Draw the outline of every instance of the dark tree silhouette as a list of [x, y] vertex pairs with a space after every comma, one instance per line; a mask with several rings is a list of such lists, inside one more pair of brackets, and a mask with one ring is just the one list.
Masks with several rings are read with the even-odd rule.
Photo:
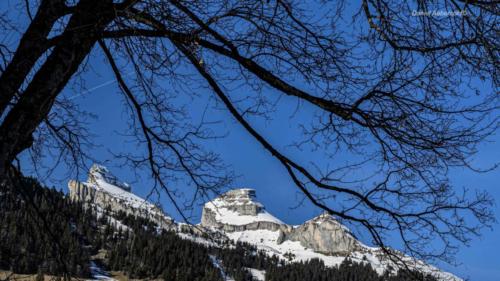
[[[362, 0], [354, 2], [254, 1], [215, 0], [211, 1], [90, 0], [15, 1], [2, 11], [0, 89], [0, 176], [4, 187], [19, 168], [15, 165], [18, 155], [29, 148], [35, 161], [38, 150], [58, 151], [61, 159], [79, 165], [84, 162], [89, 139], [76, 104], [59, 96], [62, 90], [93, 62], [87, 59], [92, 53], [103, 53], [123, 93], [131, 118], [131, 129], [144, 149], [120, 155], [136, 168], [147, 167], [157, 184], [176, 204], [172, 179], [184, 177], [190, 180], [198, 196], [205, 196], [228, 185], [233, 177], [216, 154], [203, 148], [203, 141], [214, 137], [210, 122], [193, 122], [179, 101], [198, 97], [187, 85], [207, 86], [216, 99], [252, 137], [282, 165], [298, 189], [315, 205], [342, 219], [365, 228], [371, 235], [375, 244], [384, 247], [388, 233], [398, 233], [404, 243], [404, 250], [413, 256], [426, 259], [452, 257], [457, 242], [465, 243], [494, 220], [489, 209], [492, 200], [484, 193], [459, 192], [449, 184], [448, 171], [454, 167], [472, 168], [468, 162], [479, 144], [498, 128], [498, 84], [499, 70], [498, 1], [463, 1], [459, 0], [425, 1]], [[329, 169], [316, 163], [300, 162], [277, 146], [254, 127], [253, 118], [272, 118], [282, 99], [295, 100], [312, 114], [302, 126], [303, 133], [296, 149], [319, 149], [332, 158]], [[21, 32], [9, 22], [8, 9], [17, 9], [31, 24]], [[372, 178], [346, 179], [349, 171], [377, 166]], [[341, 165], [335, 158], [346, 154], [357, 160]], [[169, 82], [175, 90], [160, 88], [159, 80]], [[246, 94], [229, 89], [241, 84]], [[430, 247], [430, 241], [440, 241], [442, 248]], [[136, 76], [124, 75], [123, 69], [132, 69]], [[433, 11], [448, 12], [448, 16], [433, 15]]]

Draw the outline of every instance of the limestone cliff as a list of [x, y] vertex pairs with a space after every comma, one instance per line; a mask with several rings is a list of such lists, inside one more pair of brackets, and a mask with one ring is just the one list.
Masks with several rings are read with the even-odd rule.
[[202, 211], [201, 225], [204, 227], [213, 228], [229, 232], [250, 230], [263, 229], [276, 231], [287, 227], [284, 223], [266, 211], [263, 205], [256, 201], [255, 190], [251, 189], [236, 189], [227, 192], [207, 203], [205, 205]]
[[137, 196], [130, 192], [132, 188], [127, 183], [121, 182], [106, 168], [100, 165], [94, 164], [89, 171], [87, 182], [80, 182], [73, 180], [69, 181], [68, 185], [70, 198], [73, 200], [84, 202], [100, 208], [102, 210], [108, 209], [112, 212], [117, 212], [122, 211], [126, 213], [150, 219], [161, 227], [168, 228], [173, 224], [173, 219], [168, 216], [158, 207]]
[[[101, 210], [108, 209], [114, 212], [122, 211], [149, 219], [165, 229], [174, 231], [181, 237], [215, 247], [226, 245], [231, 241], [245, 242], [254, 245], [257, 249], [274, 256], [290, 261], [305, 261], [314, 258], [320, 259], [328, 266], [337, 266], [347, 257], [358, 262], [368, 262], [380, 275], [397, 267], [393, 261], [387, 258], [381, 249], [367, 246], [358, 241], [350, 231], [332, 216], [323, 214], [300, 225], [287, 225], [268, 212], [262, 204], [258, 202], [255, 190], [251, 189], [236, 189], [227, 192], [206, 203], [202, 211], [201, 223], [197, 225], [192, 225], [181, 223], [174, 223], [172, 219], [164, 214], [160, 208], [131, 193], [131, 186], [120, 181], [103, 166], [93, 165], [89, 172], [87, 182], [69, 181], [70, 197], [74, 200], [78, 200], [97, 207]], [[431, 272], [436, 275], [438, 280], [461, 280], [451, 274], [441, 271], [434, 267], [400, 253], [396, 252], [402, 259], [412, 263], [413, 268], [426, 272]]]
[[292, 241], [298, 241], [305, 247], [312, 249], [317, 252], [327, 254], [347, 254], [356, 250], [359, 250], [361, 247], [358, 241], [346, 227], [341, 224], [333, 217], [327, 214], [323, 214], [293, 229], [288, 233], [284, 233], [284, 240], [288, 239]]
[[336, 254], [347, 254], [355, 250], [359, 249], [359, 243], [347, 229], [332, 217], [327, 215], [322, 215], [303, 224], [295, 227], [285, 224], [265, 210], [264, 206], [256, 200], [255, 190], [249, 189], [236, 189], [225, 193], [204, 205], [202, 216], [200, 224], [204, 227], [213, 228], [227, 232], [237, 232], [259, 230], [277, 231], [279, 234], [278, 243], [282, 243], [287, 240], [300, 242], [303, 247], [309, 248], [317, 252], [331, 255]]

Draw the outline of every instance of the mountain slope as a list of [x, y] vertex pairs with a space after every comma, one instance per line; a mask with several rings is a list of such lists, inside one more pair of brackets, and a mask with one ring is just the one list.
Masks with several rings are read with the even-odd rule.
[[[254, 246], [269, 256], [276, 256], [281, 259], [291, 262], [308, 261], [312, 259], [319, 259], [327, 266], [333, 267], [342, 265], [347, 258], [361, 264], [369, 264], [380, 275], [389, 272], [396, 274], [397, 265], [385, 256], [381, 249], [369, 247], [358, 241], [348, 228], [343, 225], [330, 215], [323, 214], [300, 225], [287, 225], [267, 211], [263, 205], [257, 201], [255, 190], [249, 189], [237, 189], [229, 191], [206, 203], [203, 208], [201, 222], [197, 227], [176, 223], [160, 209], [152, 204], [131, 193], [131, 186], [121, 182], [115, 177], [104, 166], [92, 165], [87, 182], [70, 181], [69, 185], [71, 198], [104, 209], [109, 209], [115, 213], [122, 212], [147, 219], [152, 221], [164, 229], [177, 231], [179, 236], [200, 243], [213, 246], [225, 244], [202, 238], [202, 234], [211, 233], [220, 241], [244, 242]], [[460, 278], [402, 254], [395, 251], [412, 269], [432, 274], [439, 280], [461, 280]]]
[[103, 210], [109, 209], [114, 212], [122, 211], [128, 214], [134, 215], [149, 219], [156, 223], [161, 227], [167, 229], [173, 225], [173, 219], [164, 213], [160, 208], [131, 192], [131, 186], [126, 183], [120, 181], [105, 167], [94, 163], [90, 169], [86, 183], [73, 180], [68, 183], [70, 198], [77, 201], [88, 203], [101, 208]]
[[133, 278], [185, 281], [223, 281], [218, 269], [213, 265], [209, 257], [209, 247], [181, 238], [175, 232], [163, 229], [149, 220], [123, 212], [100, 211], [100, 216], [95, 211], [97, 206], [90, 206], [91, 202], [86, 202], [84, 206], [60, 192], [42, 186], [34, 179], [22, 178], [6, 191], [0, 192], [0, 280], [43, 280], [45, 274], [45, 280], [86, 280], [112, 280], [113, 275], [119, 280]]
[[[300, 225], [294, 226], [285, 224], [265, 210], [264, 206], [257, 201], [255, 191], [250, 189], [236, 189], [226, 193], [205, 204], [202, 215], [201, 226], [210, 229], [216, 229], [222, 231], [232, 240], [236, 242], [243, 242], [255, 245], [258, 249], [292, 262], [306, 261], [315, 258], [322, 260], [328, 266], [339, 266], [347, 257], [356, 262], [369, 264], [380, 274], [400, 267], [384, 255], [381, 249], [367, 246], [356, 239], [349, 229], [337, 221], [334, 217], [327, 214], [323, 214]], [[450, 273], [444, 272], [435, 267], [409, 257], [395, 251], [407, 264], [410, 268], [434, 275], [440, 280], [462, 280]]]

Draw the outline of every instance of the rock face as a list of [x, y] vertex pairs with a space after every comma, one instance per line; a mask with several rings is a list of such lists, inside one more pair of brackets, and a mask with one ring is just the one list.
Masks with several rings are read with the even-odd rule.
[[98, 184], [98, 182], [102, 180], [110, 184], [118, 187], [128, 192], [131, 192], [131, 186], [125, 182], [121, 182], [105, 167], [97, 164], [93, 164], [90, 169], [87, 182], [93, 184]]
[[310, 248], [317, 252], [330, 255], [339, 254], [345, 254], [355, 250], [359, 249], [359, 243], [348, 230], [331, 216], [325, 214], [315, 218], [299, 226], [294, 227], [285, 224], [275, 217], [267, 212], [262, 204], [256, 201], [256, 197], [255, 190], [249, 189], [236, 189], [226, 193], [205, 204], [202, 215], [201, 225], [205, 227], [218, 229], [227, 232], [237, 232], [257, 230], [279, 231], [279, 236], [278, 243], [282, 243], [288, 240], [300, 242], [303, 247]]
[[348, 229], [331, 216], [327, 214], [323, 214], [295, 228], [293, 228], [291, 232], [285, 234], [284, 240], [299, 241], [302, 246], [312, 249], [316, 252], [327, 254], [345, 254], [362, 249], [357, 239], [352, 235]]
[[255, 190], [251, 189], [236, 189], [229, 191], [219, 197], [216, 203], [220, 206], [224, 205], [228, 209], [238, 213], [240, 215], [256, 216], [265, 209], [264, 208], [263, 205], [255, 201], [256, 197]]
[[112, 212], [117, 212], [122, 211], [128, 214], [147, 218], [158, 224], [161, 228], [170, 228], [173, 223], [173, 219], [168, 216], [158, 207], [131, 193], [131, 187], [127, 183], [121, 182], [113, 175], [109, 171], [106, 167], [100, 165], [94, 164], [89, 171], [87, 182], [80, 182], [73, 180], [69, 181], [68, 185], [70, 198], [76, 201], [80, 201], [98, 207], [102, 210], [108, 209]]
[[228, 232], [263, 229], [276, 231], [287, 227], [284, 223], [266, 211], [263, 205], [256, 201], [255, 190], [251, 189], [235, 189], [225, 193], [211, 201], [206, 203], [202, 212], [201, 225], [204, 227], [213, 228]]
[[[106, 209], [116, 212], [122, 211], [134, 215], [146, 218], [156, 223], [162, 228], [173, 231], [183, 238], [214, 246], [226, 245], [230, 241], [238, 241], [252, 244], [258, 249], [272, 256], [276, 256], [284, 260], [305, 261], [314, 258], [319, 258], [328, 266], [337, 266], [347, 257], [358, 262], [368, 262], [380, 275], [397, 267], [391, 260], [387, 259], [381, 249], [368, 247], [359, 242], [350, 231], [333, 217], [327, 214], [323, 214], [300, 225], [292, 226], [284, 223], [268, 212], [262, 204], [257, 201], [255, 190], [249, 189], [236, 189], [225, 193], [204, 205], [200, 225], [192, 225], [174, 222], [170, 217], [166, 216], [160, 208], [131, 193], [131, 186], [120, 181], [104, 167], [94, 164], [91, 168], [86, 182], [70, 181], [68, 185], [70, 190], [70, 198], [98, 208], [101, 212]], [[417, 260], [413, 267], [424, 272], [433, 272], [438, 280], [447, 280], [462, 281], [459, 278]], [[401, 253], [401, 258], [411, 262], [415, 260]], [[202, 237], [208, 234], [212, 239], [207, 240]]]
[[[215, 229], [226, 233], [237, 232], [265, 230], [279, 233], [278, 243], [280, 244], [286, 241], [297, 241], [304, 247], [311, 249], [316, 252], [331, 255], [347, 254], [360, 248], [359, 242], [355, 238], [348, 230], [331, 216], [324, 214], [295, 227], [285, 224], [268, 212], [262, 204], [257, 201], [255, 190], [251, 189], [236, 189], [227, 192], [211, 201], [206, 203], [202, 211], [201, 226], [210, 229]], [[165, 228], [172, 228], [173, 220], [164, 214], [160, 208], [131, 193], [131, 187], [126, 183], [120, 181], [105, 167], [95, 164], [91, 168], [86, 182], [69, 181], [70, 199], [84, 202], [99, 207], [103, 210], [108, 209], [114, 212], [122, 211], [129, 214], [145, 217]]]

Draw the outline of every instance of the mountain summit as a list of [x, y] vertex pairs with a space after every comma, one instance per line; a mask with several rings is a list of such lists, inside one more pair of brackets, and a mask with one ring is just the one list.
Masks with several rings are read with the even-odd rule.
[[[334, 216], [324, 213], [299, 225], [290, 225], [286, 224], [268, 212], [263, 205], [258, 201], [255, 190], [245, 188], [231, 190], [206, 203], [202, 211], [201, 226], [207, 229], [222, 232], [231, 240], [238, 242], [244, 242], [254, 245], [258, 249], [267, 253], [271, 256], [276, 255], [282, 259], [294, 262], [309, 260], [315, 258], [322, 260], [328, 266], [338, 266], [347, 258], [357, 262], [370, 264], [379, 274], [398, 267], [393, 261], [389, 259], [381, 249], [367, 246], [358, 240], [347, 227], [341, 224]], [[426, 273], [430, 273], [440, 280], [462, 280], [457, 277], [418, 260], [414, 259], [396, 251], [393, 251], [412, 268]]]
[[74, 180], [69, 181], [68, 185], [70, 198], [73, 200], [84, 202], [96, 208], [101, 212], [108, 210], [112, 212], [123, 212], [148, 219], [156, 223], [163, 228], [169, 228], [173, 223], [173, 219], [164, 213], [160, 208], [132, 193], [130, 185], [124, 182], [119, 181], [117, 177], [112, 174], [106, 167], [97, 164], [93, 164], [88, 173], [88, 178], [86, 182], [81, 182]]
[[201, 221], [201, 225], [205, 227], [211, 227], [228, 231], [245, 230], [261, 228], [277, 230], [284, 223], [267, 212], [262, 204], [256, 201], [255, 189], [237, 189], [229, 191], [211, 201], [207, 202], [204, 206]]
[[98, 185], [103, 182], [105, 182], [112, 185], [120, 188], [128, 192], [131, 192], [131, 186], [128, 184], [124, 182], [119, 181], [117, 177], [112, 174], [107, 168], [101, 165], [97, 164], [93, 164], [90, 169], [89, 171], [88, 178], [87, 182], [93, 184]]
[[[228, 241], [249, 243], [270, 256], [276, 256], [289, 262], [306, 261], [315, 258], [322, 260], [326, 266], [338, 266], [347, 258], [355, 262], [369, 264], [379, 274], [399, 268], [380, 248], [368, 247], [358, 240], [347, 227], [343, 225], [334, 217], [328, 214], [324, 213], [300, 225], [288, 225], [268, 212], [262, 203], [258, 202], [255, 190], [247, 188], [231, 190], [215, 198], [204, 205], [200, 225], [194, 226], [175, 222], [158, 207], [131, 193], [131, 186], [120, 181], [106, 168], [100, 165], [94, 164], [91, 168], [86, 182], [69, 181], [70, 199], [83, 202], [101, 211], [108, 210], [112, 213], [123, 212], [148, 219], [164, 229], [174, 231], [183, 238], [207, 245], [218, 247]], [[432, 274], [439, 280], [449, 280], [460, 281], [458, 277], [396, 251], [391, 250], [412, 269]], [[208, 233], [214, 239], [207, 240], [203, 237]]]
[[263, 232], [273, 232], [277, 238], [275, 242], [279, 245], [287, 241], [299, 242], [302, 247], [309, 248], [317, 252], [330, 255], [335, 254], [345, 254], [361, 248], [358, 242], [346, 227], [342, 225], [331, 216], [324, 214], [317, 217], [299, 226], [295, 226], [287, 225], [267, 211], [261, 203], [257, 201], [255, 190], [251, 189], [236, 189], [227, 192], [218, 197], [213, 200], [206, 203], [203, 209], [201, 223], [202, 227], [213, 228], [227, 232], [234, 236], [239, 232], [247, 232], [245, 235], [252, 231], [258, 241], [263, 241], [267, 239], [258, 238]]

